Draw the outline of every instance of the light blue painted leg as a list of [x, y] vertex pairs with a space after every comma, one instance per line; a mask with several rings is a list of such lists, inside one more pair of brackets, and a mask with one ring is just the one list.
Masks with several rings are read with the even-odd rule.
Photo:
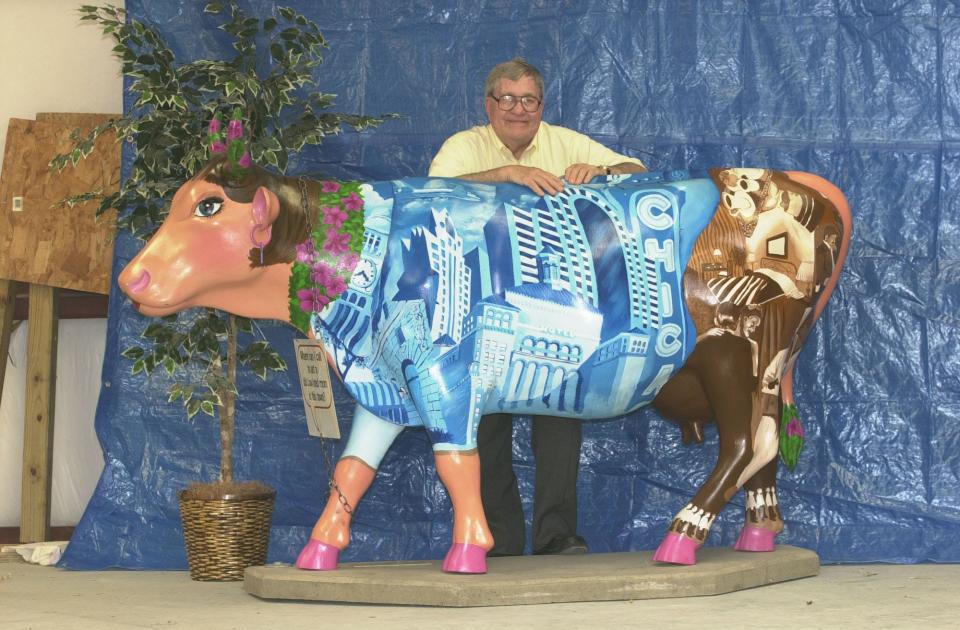
[[359, 459], [375, 470], [378, 469], [384, 455], [397, 436], [402, 432], [404, 426], [387, 421], [380, 418], [361, 406], [357, 404], [349, 439], [340, 458], [354, 457]]

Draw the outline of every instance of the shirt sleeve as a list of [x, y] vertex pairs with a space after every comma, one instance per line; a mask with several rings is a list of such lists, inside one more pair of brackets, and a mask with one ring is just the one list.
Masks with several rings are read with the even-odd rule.
[[428, 175], [432, 177], [455, 177], [473, 172], [471, 157], [473, 153], [468, 141], [459, 133], [446, 140], [434, 157], [429, 168]]
[[579, 136], [577, 140], [578, 154], [573, 161], [573, 163], [580, 162], [597, 166], [611, 166], [626, 162], [637, 164], [646, 168], [642, 161], [616, 152], [587, 136], [578, 132], [571, 132]]

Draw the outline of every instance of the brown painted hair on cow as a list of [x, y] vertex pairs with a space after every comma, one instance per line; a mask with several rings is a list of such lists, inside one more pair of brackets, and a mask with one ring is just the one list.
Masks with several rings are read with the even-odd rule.
[[[274, 174], [254, 164], [238, 179], [233, 176], [231, 163], [223, 156], [217, 156], [208, 162], [195, 177], [222, 187], [230, 201], [247, 204], [251, 203], [258, 188], [262, 186], [273, 192], [279, 200], [280, 212], [272, 226], [270, 243], [263, 250], [263, 265], [292, 262], [296, 254], [295, 246], [307, 239], [308, 233], [305, 214], [308, 210], [302, 206], [300, 190], [296, 179]], [[252, 247], [248, 255], [252, 267], [261, 266], [260, 248]], [[312, 182], [305, 182], [310, 192]], [[308, 191], [308, 199], [313, 195]]]

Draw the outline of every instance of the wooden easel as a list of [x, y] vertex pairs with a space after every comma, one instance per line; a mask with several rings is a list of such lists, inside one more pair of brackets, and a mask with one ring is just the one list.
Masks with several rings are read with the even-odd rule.
[[[113, 216], [97, 224], [91, 204], [71, 209], [54, 209], [50, 205], [67, 195], [102, 187], [105, 191], [116, 190], [119, 179], [119, 147], [109, 133], [98, 139], [96, 156], [61, 174], [48, 173], [47, 164], [54, 155], [71, 149], [70, 132], [77, 126], [87, 130], [111, 116], [91, 114], [38, 114], [36, 121], [11, 119], [0, 182], [0, 250], [6, 253], [0, 260], [0, 394], [4, 382], [18, 283], [28, 284], [27, 384], [24, 426], [20, 542], [49, 541], [50, 531], [55, 398], [60, 287], [108, 294], [112, 256]], [[19, 198], [20, 212], [13, 211], [12, 199]]]
[[[25, 409], [20, 542], [48, 541], [50, 533], [52, 467], [58, 328], [57, 288], [36, 284], [29, 284], [26, 404]], [[0, 279], [0, 392], [2, 392], [12, 327], [15, 299], [16, 281]]]

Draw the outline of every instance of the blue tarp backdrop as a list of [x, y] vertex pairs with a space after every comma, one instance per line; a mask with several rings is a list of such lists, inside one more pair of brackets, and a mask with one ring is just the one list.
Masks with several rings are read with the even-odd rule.
[[[485, 1], [292, 0], [285, 3], [318, 21], [332, 48], [317, 73], [322, 90], [338, 94], [336, 110], [406, 115], [371, 132], [343, 134], [292, 160], [289, 171], [370, 180], [422, 175], [445, 137], [484, 120], [481, 85], [491, 65], [521, 54], [547, 75], [545, 120], [584, 131], [618, 151], [642, 158], [652, 170], [743, 165], [812, 171], [836, 183], [849, 197], [855, 224], [851, 252], [837, 292], [802, 353], [796, 376], [798, 402], [809, 440], [796, 472], [780, 471], [779, 496], [788, 527], [778, 541], [814, 549], [825, 562], [960, 560], [960, 82], [960, 3], [956, 0], [685, 0]], [[97, 427], [107, 467], [60, 566], [75, 568], [186, 568], [175, 493], [193, 481], [217, 478], [217, 423], [202, 415], [188, 423], [179, 404], [167, 404], [165, 378], [134, 376], [120, 352], [136, 342], [146, 323], [114, 289]], [[580, 528], [594, 552], [652, 549], [717, 460], [717, 433], [709, 427], [705, 446], [682, 447], [679, 430], [647, 410], [623, 419], [586, 423], [579, 491]], [[263, 480], [279, 489], [269, 561], [293, 561], [325, 502], [327, 475], [319, 440], [308, 437], [294, 369], [261, 382], [245, 373], [239, 384], [236, 478]], [[442, 558], [450, 541], [451, 513], [424, 431], [408, 430], [396, 441], [356, 516], [352, 543], [342, 560]], [[181, 61], [230, 56], [227, 42], [198, 0], [126, 0], [128, 14], [157, 27]], [[529, 518], [533, 475], [528, 422], [518, 422], [515, 456]], [[743, 521], [743, 497], [739, 494], [714, 525], [707, 545], [732, 545]], [[292, 367], [292, 328], [263, 322], [263, 330]], [[143, 245], [124, 234], [115, 247], [117, 270]], [[268, 0], [241, 0], [242, 8], [261, 17], [277, 9]], [[352, 407], [340, 389], [338, 405], [344, 431], [349, 429]], [[334, 457], [343, 445], [327, 443]]]

